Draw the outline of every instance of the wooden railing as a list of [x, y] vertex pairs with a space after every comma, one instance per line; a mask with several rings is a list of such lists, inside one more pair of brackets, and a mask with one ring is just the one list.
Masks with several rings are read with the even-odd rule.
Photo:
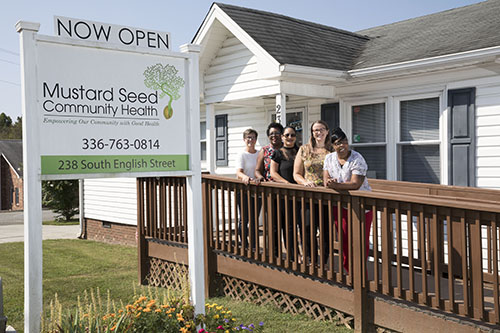
[[[207, 277], [212, 278], [217, 265], [209, 257], [215, 253], [278, 268], [285, 274], [295, 274], [351, 288], [352, 296], [344, 296], [345, 303], [339, 300], [337, 309], [354, 315], [357, 327], [367, 327], [368, 322], [380, 322], [383, 316], [368, 316], [378, 309], [373, 304], [373, 297], [380, 296], [451, 314], [489, 324], [500, 324], [499, 293], [499, 254], [500, 192], [495, 191], [410, 183], [379, 181], [372, 181], [373, 192], [360, 191], [338, 192], [323, 188], [307, 188], [297, 185], [285, 185], [274, 183], [246, 186], [237, 180], [213, 175], [203, 175], [203, 198]], [[183, 243], [187, 242], [185, 230], [185, 184], [179, 179], [162, 179], [138, 179], [139, 197], [138, 223], [140, 234], [147, 238]], [[344, 215], [347, 232], [342, 236], [341, 219]], [[371, 214], [373, 222], [370, 233], [365, 230]], [[382, 323], [391, 329], [391, 314]], [[365, 239], [369, 238], [370, 251], [366, 250]], [[250, 223], [242, 223], [238, 226], [239, 216]], [[173, 214], [167, 213], [173, 204]], [[210, 289], [210, 280], [205, 285]]]

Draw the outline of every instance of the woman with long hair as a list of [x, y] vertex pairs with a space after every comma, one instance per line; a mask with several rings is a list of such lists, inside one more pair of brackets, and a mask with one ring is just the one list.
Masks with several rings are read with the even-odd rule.
[[[288, 184], [295, 184], [293, 177], [293, 168], [295, 157], [299, 148], [296, 146], [296, 132], [293, 127], [289, 126], [284, 128], [282, 137], [283, 147], [274, 151], [271, 157], [271, 176], [273, 181]], [[273, 230], [274, 244], [277, 244], [274, 248], [274, 255], [278, 256], [278, 247], [281, 241], [280, 232], [282, 233], [288, 258], [292, 260], [295, 258], [294, 249], [292, 249], [292, 242], [297, 231], [297, 227], [293, 223], [293, 201], [289, 199], [287, 203], [284, 199], [281, 199], [279, 212], [280, 220], [280, 226]], [[296, 214], [295, 223], [300, 224], [300, 220], [298, 218], [300, 214]]]
[[[308, 143], [300, 147], [295, 159], [293, 177], [296, 182], [307, 187], [314, 187], [323, 186], [323, 165], [326, 155], [333, 151], [329, 131], [328, 124], [321, 119], [312, 123], [310, 130], [310, 138]], [[305, 213], [304, 230], [302, 232], [303, 242], [302, 240], [303, 248], [304, 258], [315, 261], [318, 253], [316, 246], [316, 237], [312, 238], [313, 243], [311, 245], [311, 230], [312, 228], [314, 237], [321, 223], [324, 231], [322, 244], [324, 256], [320, 259], [325, 262], [329, 254], [329, 239], [327, 231], [328, 227], [325, 219], [319, 222], [319, 208], [324, 210], [323, 217], [327, 211], [327, 206], [320, 207], [316, 204], [312, 206], [306, 203], [305, 208]], [[311, 221], [311, 208], [313, 211], [313, 221]]]

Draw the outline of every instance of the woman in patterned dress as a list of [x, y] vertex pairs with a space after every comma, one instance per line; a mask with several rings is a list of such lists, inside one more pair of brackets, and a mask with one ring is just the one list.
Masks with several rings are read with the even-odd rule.
[[[329, 130], [327, 123], [321, 120], [312, 123], [309, 142], [300, 148], [295, 159], [293, 177], [296, 182], [307, 187], [314, 187], [323, 186], [323, 165], [326, 155], [333, 151]], [[316, 242], [313, 243], [313, 256], [311, 256], [311, 223], [315, 225], [312, 229], [319, 230], [319, 223], [323, 223], [323, 230], [328, 230], [326, 220], [319, 221], [319, 208], [317, 204], [312, 207], [307, 203], [305, 206], [305, 216], [303, 236], [303, 247], [304, 257], [315, 260], [317, 255]], [[328, 234], [326, 233], [323, 238], [324, 260], [328, 257]], [[310, 209], [314, 210], [314, 221], [311, 221]], [[320, 208], [324, 210], [326, 206]]]
[[255, 178], [257, 182], [264, 181], [272, 181], [271, 175], [270, 173], [271, 157], [275, 149], [280, 149], [282, 146], [282, 141], [281, 136], [283, 132], [283, 126], [279, 123], [274, 122], [269, 124], [266, 133], [269, 139], [270, 143], [262, 148], [259, 153], [257, 161], [257, 165], [255, 171]]

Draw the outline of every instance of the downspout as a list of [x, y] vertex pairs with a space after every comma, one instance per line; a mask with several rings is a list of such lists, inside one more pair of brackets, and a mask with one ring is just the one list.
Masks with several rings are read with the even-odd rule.
[[80, 239], [85, 239], [86, 237], [86, 229], [84, 226], [85, 222], [84, 215], [84, 181], [83, 179], [79, 179], [79, 223], [80, 229], [78, 237]]

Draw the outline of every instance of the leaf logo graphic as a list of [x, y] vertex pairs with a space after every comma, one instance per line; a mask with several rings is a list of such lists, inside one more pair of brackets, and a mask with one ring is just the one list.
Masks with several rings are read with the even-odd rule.
[[185, 83], [184, 79], [177, 75], [178, 71], [173, 65], [163, 65], [159, 63], [148, 67], [144, 72], [144, 76], [145, 78], [144, 83], [146, 87], [155, 90], [160, 91], [160, 99], [167, 95], [169, 99], [168, 105], [164, 108], [163, 112], [165, 119], [170, 119], [173, 115], [172, 100], [178, 100], [181, 96], [179, 90], [184, 87]]

